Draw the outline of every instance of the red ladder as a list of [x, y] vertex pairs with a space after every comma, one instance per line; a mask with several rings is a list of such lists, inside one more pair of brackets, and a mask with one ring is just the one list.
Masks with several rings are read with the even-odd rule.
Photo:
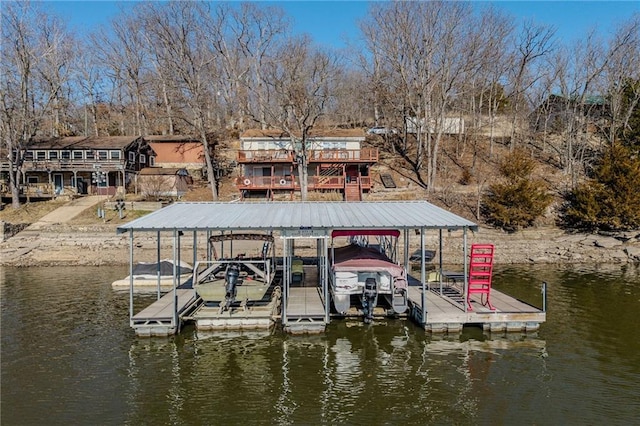
[[495, 249], [493, 244], [473, 244], [471, 247], [470, 257], [467, 299], [467, 303], [469, 310], [473, 310], [470, 299], [472, 294], [480, 294], [482, 306], [487, 306], [492, 310], [496, 309], [490, 302], [490, 296], [492, 277], [492, 273], [494, 253]]

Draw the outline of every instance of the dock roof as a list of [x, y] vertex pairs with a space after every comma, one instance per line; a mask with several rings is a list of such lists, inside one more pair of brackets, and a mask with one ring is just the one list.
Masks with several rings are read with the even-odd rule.
[[243, 230], [289, 231], [312, 230], [316, 231], [325, 230], [327, 236], [330, 230], [341, 229], [414, 229], [418, 228], [439, 229], [458, 229], [467, 228], [477, 230], [476, 224], [450, 212], [425, 201], [391, 201], [387, 202], [255, 202], [230, 203], [220, 202], [178, 202], [116, 228], [118, 233], [133, 231], [167, 231], [172, 230], [191, 231], [215, 230], [220, 231]]

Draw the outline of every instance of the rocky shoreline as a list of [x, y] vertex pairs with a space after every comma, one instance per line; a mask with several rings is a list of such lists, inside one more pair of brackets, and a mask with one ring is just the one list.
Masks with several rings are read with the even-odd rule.
[[[529, 229], [514, 233], [506, 233], [492, 229], [482, 228], [476, 233], [468, 233], [467, 243], [490, 242], [496, 245], [495, 264], [567, 264], [640, 263], [640, 231], [607, 235], [578, 233], [568, 234], [558, 228], [547, 227]], [[58, 225], [36, 229], [26, 228], [0, 244], [0, 265], [24, 267], [34, 266], [115, 265], [129, 265], [129, 239], [127, 234], [117, 235], [115, 225]], [[136, 233], [134, 240], [134, 261], [154, 261], [157, 255], [157, 245], [154, 233]], [[446, 264], [461, 264], [463, 239], [460, 231], [443, 233], [443, 257]], [[173, 242], [169, 235], [163, 235], [161, 242], [161, 258], [172, 258]], [[185, 235], [181, 246], [183, 259], [191, 261], [193, 242], [190, 235]], [[438, 249], [438, 233], [431, 231], [426, 234], [426, 249]], [[411, 236], [411, 250], [418, 248], [419, 236]], [[200, 236], [198, 252], [202, 257], [205, 252], [204, 242]], [[309, 251], [315, 253], [315, 248], [308, 247]]]

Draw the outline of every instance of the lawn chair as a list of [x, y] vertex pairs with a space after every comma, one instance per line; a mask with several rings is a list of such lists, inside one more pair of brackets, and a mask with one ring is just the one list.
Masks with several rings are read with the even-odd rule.
[[492, 277], [492, 272], [494, 253], [494, 244], [473, 244], [471, 247], [468, 284], [467, 297], [467, 303], [469, 310], [473, 310], [470, 299], [472, 294], [480, 294], [480, 300], [483, 306], [487, 306], [492, 310], [496, 309], [490, 302], [490, 297]]

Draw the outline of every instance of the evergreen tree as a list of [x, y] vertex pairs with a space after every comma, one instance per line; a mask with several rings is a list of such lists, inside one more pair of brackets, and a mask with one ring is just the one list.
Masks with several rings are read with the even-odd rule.
[[584, 230], [626, 230], [640, 227], [640, 160], [637, 149], [616, 142], [604, 152], [600, 162], [595, 168], [592, 178], [576, 187], [567, 197], [567, 204], [563, 213], [563, 221], [565, 226]]
[[483, 202], [483, 214], [488, 222], [507, 231], [512, 231], [533, 225], [536, 219], [543, 215], [546, 209], [550, 204], [552, 199], [548, 191], [547, 185], [541, 180], [532, 178], [532, 174], [535, 168], [536, 164], [524, 150], [515, 150], [504, 158], [500, 165], [500, 172], [503, 177], [502, 181], [491, 184]]

